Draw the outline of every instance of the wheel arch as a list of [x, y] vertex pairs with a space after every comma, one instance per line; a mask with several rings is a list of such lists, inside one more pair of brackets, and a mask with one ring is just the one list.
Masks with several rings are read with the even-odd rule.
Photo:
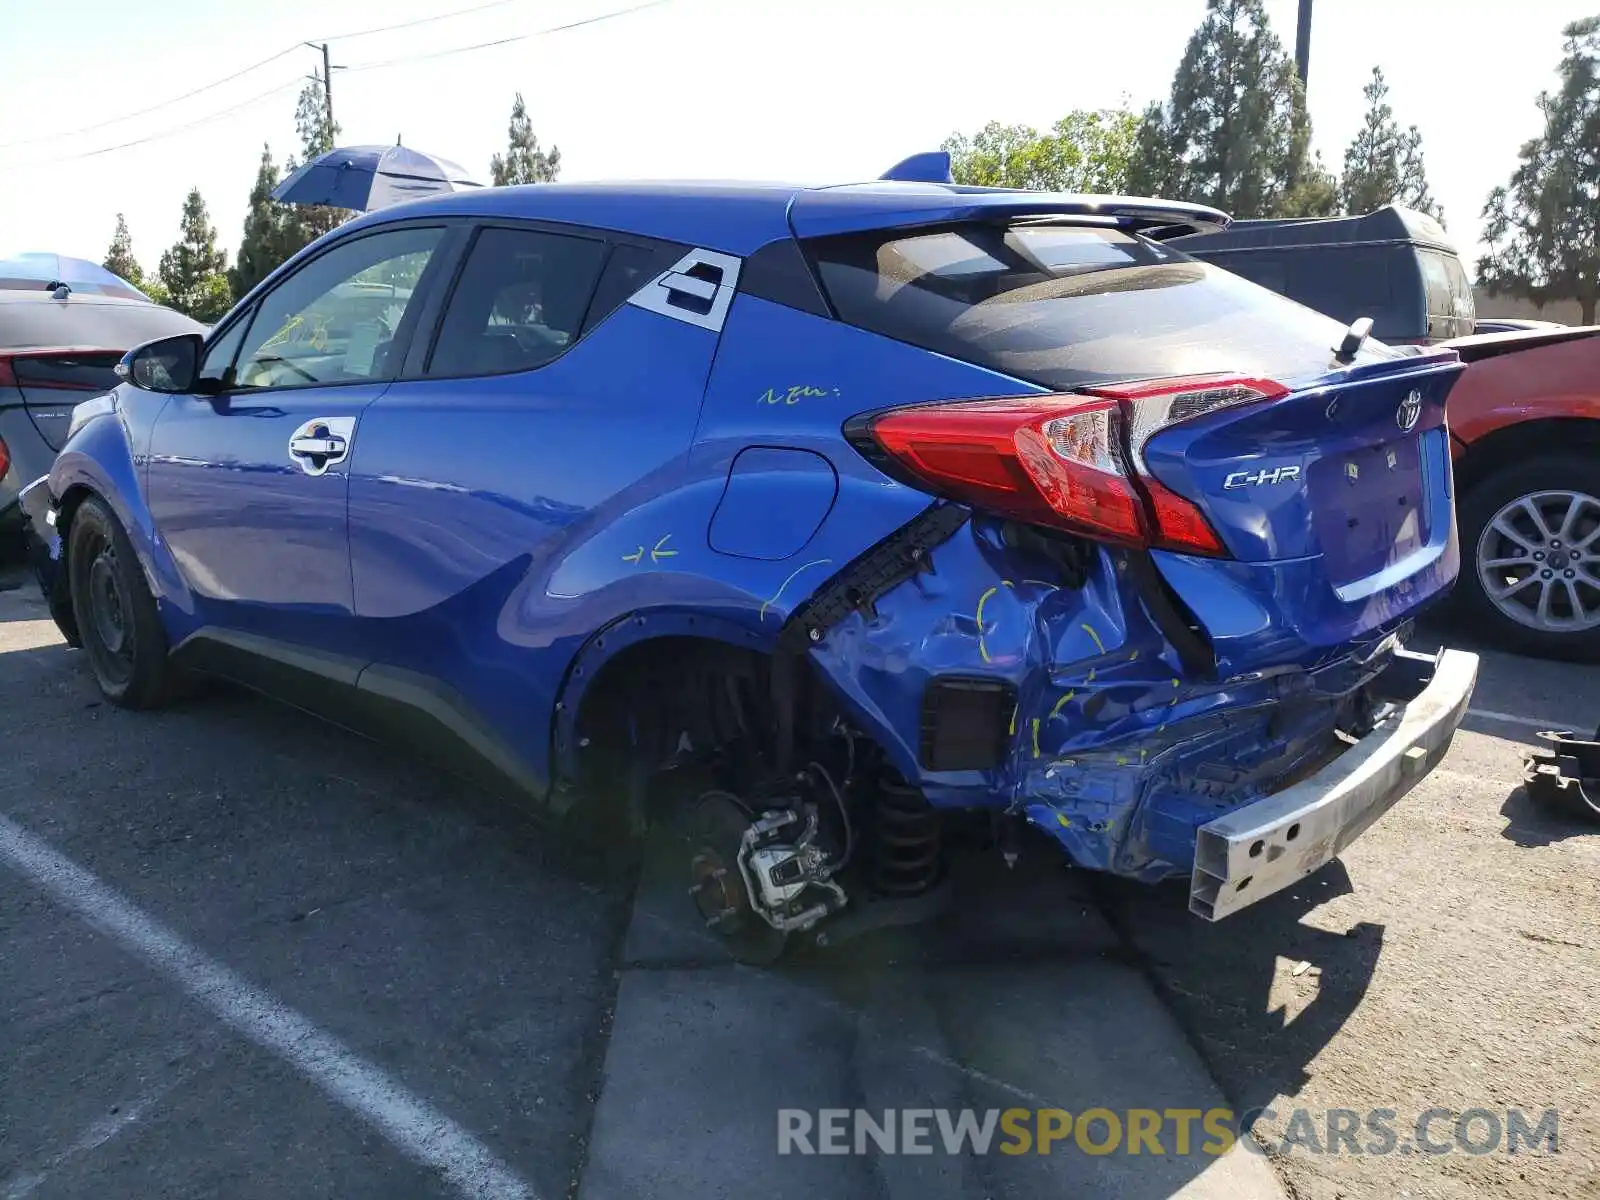
[[1458, 500], [1501, 467], [1535, 457], [1560, 456], [1578, 450], [1600, 450], [1600, 421], [1579, 417], [1548, 417], [1514, 423], [1501, 427], [1469, 443], [1454, 464]]
[[[762, 634], [735, 620], [700, 613], [643, 610], [624, 614], [589, 636], [568, 667], [555, 702], [551, 734], [552, 777], [556, 786], [575, 786], [583, 775], [585, 740], [593, 735], [599, 708], [615, 702], [615, 690], [636, 671], [649, 666], [651, 676], [662, 667], [681, 662], [687, 674], [699, 662], [727, 663], [735, 660], [770, 665], [775, 646], [772, 633]], [[651, 700], [664, 703], [670, 698], [657, 692]]]

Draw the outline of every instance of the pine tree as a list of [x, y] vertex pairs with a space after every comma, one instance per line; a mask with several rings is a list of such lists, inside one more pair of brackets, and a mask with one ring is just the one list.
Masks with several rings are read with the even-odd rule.
[[114, 234], [103, 264], [104, 268], [138, 288], [144, 284], [143, 271], [132, 252], [131, 237], [124, 215], [118, 212]]
[[508, 149], [505, 156], [493, 155], [490, 166], [492, 182], [497, 186], [552, 182], [557, 178], [560, 168], [560, 150], [553, 146], [548, 154], [544, 154], [534, 133], [522, 95], [519, 91], [515, 96], [508, 131]]
[[198, 188], [192, 188], [185, 199], [181, 221], [179, 240], [162, 255], [158, 273], [169, 305], [202, 322], [213, 322], [226, 312], [231, 300], [225, 274], [228, 256], [216, 248], [216, 234]]
[[227, 274], [233, 298], [239, 299], [292, 254], [290, 232], [293, 215], [289, 207], [272, 199], [271, 192], [279, 183], [279, 173], [271, 154], [270, 146], [264, 145], [256, 179], [250, 193], [249, 205], [234, 266]]
[[1594, 324], [1600, 295], [1600, 15], [1575, 22], [1565, 27], [1559, 91], [1541, 94], [1538, 102], [1546, 121], [1543, 134], [1522, 146], [1520, 161], [1507, 186], [1495, 188], [1486, 202], [1484, 239], [1491, 249], [1478, 263], [1478, 276], [1491, 295], [1508, 294], [1541, 303], [1570, 298], [1578, 303], [1583, 325]]
[[[301, 144], [301, 161], [306, 162], [334, 148], [341, 129], [332, 119], [327, 107], [325, 94], [321, 81], [311, 81], [300, 93], [296, 106], [295, 125]], [[281, 261], [348, 220], [352, 214], [349, 210], [317, 205], [291, 205], [284, 218]], [[299, 165], [293, 156], [285, 164], [285, 175], [291, 174]]]
[[1391, 204], [1402, 204], [1442, 219], [1442, 212], [1429, 194], [1422, 155], [1420, 133], [1414, 125], [1402, 133], [1387, 102], [1388, 86], [1380, 68], [1374, 66], [1371, 78], [1363, 90], [1368, 105], [1360, 128], [1345, 153], [1344, 170], [1339, 189], [1340, 202], [1346, 212], [1360, 215]]
[[1173, 80], [1169, 102], [1145, 110], [1129, 169], [1130, 190], [1214, 205], [1242, 218], [1279, 215], [1295, 208], [1326, 206], [1328, 192], [1326, 175], [1309, 155], [1311, 132], [1302, 86], [1293, 65], [1270, 26], [1262, 0], [1207, 0], [1207, 13], [1190, 40]]

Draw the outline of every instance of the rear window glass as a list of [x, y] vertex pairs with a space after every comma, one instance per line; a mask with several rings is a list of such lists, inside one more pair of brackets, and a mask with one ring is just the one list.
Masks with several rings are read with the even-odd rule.
[[175, 311], [144, 302], [99, 301], [78, 297], [57, 301], [47, 294], [0, 294], [0, 351], [44, 347], [90, 348], [125, 351], [150, 340], [177, 334], [202, 331], [203, 326]]
[[[1168, 375], [1230, 371], [1290, 379], [1323, 372], [1344, 332], [1342, 324], [1218, 268], [1141, 237], [1113, 228], [1057, 225], [988, 225], [975, 223], [911, 233], [901, 230], [815, 240], [808, 247], [829, 298], [842, 319], [853, 325], [1049, 387], [1064, 390], [1122, 380]], [[1394, 353], [1369, 342], [1366, 357]]]
[[24, 388], [36, 387], [101, 392], [111, 390], [119, 382], [114, 369], [121, 356], [115, 352], [105, 353], [78, 353], [34, 357], [24, 356], [12, 359], [12, 368], [17, 384]]
[[1428, 316], [1442, 318], [1464, 327], [1460, 332], [1469, 332], [1476, 311], [1469, 280], [1458, 257], [1431, 250], [1420, 250], [1419, 256], [1421, 260], [1427, 295]]

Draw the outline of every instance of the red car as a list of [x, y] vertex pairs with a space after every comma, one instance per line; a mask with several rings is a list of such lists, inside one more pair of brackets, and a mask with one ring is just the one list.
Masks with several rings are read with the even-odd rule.
[[1479, 335], [1448, 342], [1470, 365], [1449, 396], [1447, 412], [1452, 438], [1463, 563], [1453, 599], [1459, 614], [1477, 626], [1497, 645], [1531, 654], [1600, 662], [1600, 327]]

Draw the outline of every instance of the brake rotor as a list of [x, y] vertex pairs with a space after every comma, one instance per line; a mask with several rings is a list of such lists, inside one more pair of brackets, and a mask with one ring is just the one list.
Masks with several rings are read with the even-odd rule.
[[755, 818], [732, 793], [713, 791], [705, 793], [690, 805], [680, 825], [681, 836], [687, 850], [690, 879], [689, 894], [707, 928], [726, 943], [735, 960], [752, 965], [770, 965], [782, 955], [788, 936], [770, 925], [754, 909], [738, 860], [742, 837]]

